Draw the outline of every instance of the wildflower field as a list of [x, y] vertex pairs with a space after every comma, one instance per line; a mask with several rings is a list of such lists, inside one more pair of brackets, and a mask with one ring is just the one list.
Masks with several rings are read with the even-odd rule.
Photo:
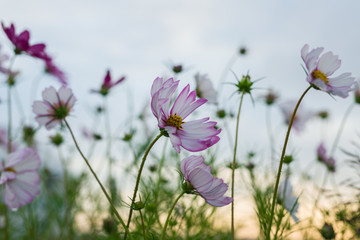
[[[130, 239], [196, 239], [200, 240], [257, 239], [360, 239], [360, 133], [358, 127], [360, 96], [360, 81], [358, 69], [348, 70], [347, 59], [337, 52], [335, 46], [344, 44], [337, 41], [324, 44], [311, 35], [302, 38], [303, 43], [283, 44], [280, 54], [293, 56], [278, 65], [278, 58], [261, 60], [261, 53], [246, 43], [235, 46], [225, 62], [216, 62], [216, 56], [225, 50], [221, 47], [203, 58], [204, 63], [197, 61], [194, 55], [191, 62], [164, 59], [156, 70], [130, 59], [122, 59], [129, 67], [129, 75], [118, 58], [113, 64], [110, 59], [87, 65], [87, 59], [104, 56], [113, 56], [112, 51], [144, 52], [142, 61], [152, 62], [151, 48], [137, 43], [140, 33], [149, 31], [146, 27], [121, 35], [116, 42], [101, 37], [109, 32], [118, 30], [106, 28], [91, 30], [98, 31], [99, 41], [81, 33], [87, 31], [75, 26], [78, 37], [71, 34], [63, 42], [70, 41], [67, 59], [60, 61], [62, 52], [51, 46], [52, 39], [76, 25], [47, 25], [44, 20], [54, 18], [40, 10], [41, 14], [32, 18], [40, 20], [42, 26], [55, 34], [39, 34], [29, 26], [0, 15], [0, 211], [0, 239]], [[182, 11], [168, 10], [175, 15], [165, 19], [159, 18], [159, 22], [179, 27], [175, 55], [187, 50], [187, 44], [201, 35], [191, 34], [191, 24], [176, 24], [179, 19], [183, 20]], [[287, 81], [283, 84], [266, 72], [257, 72], [257, 64], [269, 65]], [[93, 8], [86, 21], [92, 22], [103, 9]], [[137, 16], [139, 11], [147, 16], [147, 10], [125, 6]], [[81, 78], [78, 73], [99, 73], [91, 79]], [[147, 26], [146, 21], [139, 17], [129, 19], [142, 19], [143, 23], [132, 23], [136, 27]], [[56, 16], [56, 10], [44, 3], [43, 7]], [[207, 67], [205, 58], [213, 59], [216, 64]], [[122, 37], [129, 37], [125, 47], [120, 45]], [[146, 72], [145, 79], [136, 79], [142, 71]], [[217, 5], [211, 5], [203, 12], [215, 10]], [[107, 11], [118, 6], [113, 2], [108, 5]], [[85, 48], [87, 57], [76, 55]], [[346, 46], [340, 51], [356, 55], [356, 51], [348, 52]], [[93, 4], [80, 6], [87, 12]], [[104, 14], [113, 21], [118, 22], [119, 18]], [[193, 3], [179, 3], [179, 9]], [[75, 71], [73, 75], [59, 61]], [[213, 32], [222, 31], [222, 27], [216, 26]], [[150, 34], [144, 43], [152, 43]], [[195, 16], [208, 16], [195, 11]], [[344, 24], [353, 21], [344, 17]], [[92, 42], [91, 48], [87, 47], [87, 40]], [[294, 70], [294, 75], [288, 74], [288, 69]], [[205, 5], [198, 3], [196, 10]], [[28, 8], [35, 10], [36, 4]]]

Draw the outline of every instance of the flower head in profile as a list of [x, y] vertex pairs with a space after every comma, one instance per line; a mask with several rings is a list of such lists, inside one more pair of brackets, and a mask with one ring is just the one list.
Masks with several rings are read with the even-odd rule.
[[204, 98], [208, 100], [208, 103], [216, 104], [217, 102], [217, 91], [215, 90], [211, 81], [207, 76], [206, 74], [200, 75], [198, 72], [195, 76], [196, 86], [196, 92], [198, 97], [200, 98]]
[[301, 50], [301, 56], [305, 64], [308, 76], [307, 77], [307, 81], [313, 86], [317, 89], [321, 90], [333, 95], [339, 96], [343, 98], [347, 97], [349, 94], [349, 92], [353, 90], [354, 79], [351, 75], [351, 73], [344, 73], [336, 77], [331, 77], [337, 69], [339, 69], [341, 65], [341, 61], [338, 57], [331, 52], [325, 52], [320, 58], [320, 54], [323, 52], [323, 48], [316, 48], [309, 51], [309, 45], [305, 44]]
[[[306, 122], [314, 116], [314, 113], [309, 111], [305, 109], [300, 105], [294, 119], [292, 127], [298, 132], [301, 132], [305, 127]], [[285, 120], [285, 124], [289, 125], [295, 107], [297, 102], [294, 100], [289, 100], [279, 104], [281, 112], [282, 112]]]
[[29, 43], [30, 35], [29, 31], [26, 30], [17, 35], [15, 32], [15, 29], [14, 24], [11, 24], [10, 27], [6, 27], [2, 21], [2, 27], [9, 40], [11, 41], [15, 48], [14, 50], [15, 54], [20, 54], [24, 52], [34, 57], [39, 58], [44, 60], [49, 59], [49, 56], [45, 53], [45, 49], [46, 45], [42, 43], [32, 45]]
[[355, 103], [360, 104], [360, 78], [357, 78], [355, 82], [355, 89], [354, 93]]
[[293, 194], [293, 190], [292, 185], [289, 179], [289, 177], [287, 177], [282, 181], [279, 186], [278, 197], [279, 202], [289, 211], [291, 215], [295, 222], [296, 222], [300, 221], [296, 215], [297, 212], [299, 207], [298, 201], [298, 197], [294, 196]]
[[169, 137], [172, 144], [176, 151], [180, 154], [180, 146], [189, 151], [194, 152], [205, 150], [218, 142], [220, 139], [217, 135], [222, 131], [215, 128], [216, 122], [208, 121], [210, 118], [204, 118], [192, 121], [184, 121], [190, 114], [207, 101], [206, 99], [200, 99], [196, 100], [196, 91], [190, 91], [190, 85], [186, 86], [177, 97], [170, 111], [170, 104], [172, 96], [180, 81], [175, 81], [171, 78], [165, 81], [161, 78], [156, 78], [152, 86], [151, 91], [152, 98], [151, 103], [152, 112], [158, 121], [158, 126], [164, 134]]
[[95, 92], [100, 94], [104, 96], [108, 95], [110, 89], [114, 87], [125, 80], [125, 77], [123, 76], [116, 81], [114, 82], [113, 83], [111, 77], [110, 72], [108, 69], [100, 89], [98, 90], [91, 90], [91, 92]]
[[336, 160], [332, 157], [327, 156], [327, 152], [323, 143], [320, 143], [317, 149], [317, 157], [318, 161], [324, 164], [330, 172], [335, 172], [336, 168], [335, 161]]
[[6, 157], [4, 162], [0, 162], [0, 169], [1, 175], [0, 180], [0, 184], [4, 184], [4, 188], [3, 195], [4, 201], [7, 206], [12, 209], [16, 209], [29, 203], [38, 195], [40, 191], [39, 186], [40, 176], [38, 170], [41, 164], [40, 158], [33, 148], [24, 148], [26, 149], [19, 150], [10, 154]]
[[192, 155], [188, 157], [183, 159], [180, 166], [183, 175], [188, 184], [185, 184], [184, 189], [186, 193], [197, 193], [204, 198], [207, 203], [213, 206], [217, 207], [221, 207], [227, 205], [233, 201], [233, 198], [224, 196], [224, 195], [228, 189], [228, 187], [222, 179], [213, 177], [211, 173], [211, 168], [204, 163], [204, 158], [201, 156], [196, 156]]
[[58, 68], [54, 63], [52, 59], [48, 59], [46, 60], [45, 61], [45, 72], [53, 76], [58, 79], [61, 84], [65, 86], [68, 84], [66, 77], [63, 71]]
[[62, 86], [57, 92], [54, 87], [50, 87], [45, 89], [42, 93], [43, 101], [35, 101], [33, 105], [33, 111], [36, 115], [36, 120], [40, 126], [44, 125], [48, 130], [53, 128], [69, 115], [75, 103], [76, 99], [73, 94], [71, 89], [64, 86]]
[[262, 96], [262, 98], [264, 101], [266, 105], [270, 106], [274, 104], [279, 98], [279, 94], [272, 89], [269, 89], [267, 93], [266, 94]]

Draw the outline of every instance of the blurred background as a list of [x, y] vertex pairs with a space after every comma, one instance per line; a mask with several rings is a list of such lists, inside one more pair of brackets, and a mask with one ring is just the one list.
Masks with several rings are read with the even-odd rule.
[[[91, 93], [89, 89], [99, 89], [107, 69], [110, 69], [114, 80], [126, 75], [125, 82], [113, 89], [108, 99], [108, 108], [111, 114], [111, 126], [120, 139], [132, 128], [131, 120], [146, 110], [149, 118], [149, 127], [152, 132], [158, 128], [150, 110], [150, 89], [153, 81], [157, 76], [174, 77], [172, 66], [181, 65], [184, 70], [176, 76], [182, 87], [188, 84], [195, 90], [194, 74], [207, 74], [219, 92], [218, 106], [205, 105], [197, 116], [214, 115], [219, 108], [235, 114], [239, 98], [233, 85], [224, 83], [235, 83], [236, 79], [229, 69], [239, 77], [248, 73], [253, 80], [262, 79], [255, 83], [252, 95], [254, 101], [246, 97], [242, 111], [239, 133], [239, 159], [244, 158], [249, 151], [261, 152], [259, 163], [268, 166], [269, 149], [265, 115], [265, 105], [260, 97], [267, 93], [268, 88], [274, 89], [280, 96], [279, 102], [291, 99], [297, 100], [308, 85], [301, 64], [300, 50], [306, 42], [311, 48], [322, 47], [339, 55], [343, 65], [337, 73], [350, 72], [356, 77], [360, 75], [359, 60], [360, 47], [359, 43], [360, 5], [358, 1], [339, 1], [331, 0], [309, 1], [207, 1], [203, 0], [195, 1], [117, 1], [113, 0], [101, 1], [50, 1], [0, 0], [0, 20], [7, 26], [14, 22], [17, 33], [26, 29], [30, 31], [30, 43], [44, 42], [58, 67], [65, 72], [70, 86], [78, 100], [70, 121], [79, 134], [82, 127], [93, 128], [93, 107], [103, 104], [101, 97]], [[316, 163], [316, 148], [322, 140], [330, 149], [346, 109], [353, 101], [353, 93], [346, 99], [330, 96], [323, 92], [311, 90], [304, 99], [302, 106], [312, 112], [329, 111], [329, 117], [325, 124], [317, 118], [310, 119], [301, 133], [292, 132], [288, 150], [296, 157], [295, 168], [313, 175], [316, 182], [321, 180], [324, 172]], [[43, 76], [43, 62], [26, 56], [16, 58], [14, 69], [21, 69], [17, 87], [17, 100], [23, 106], [14, 110], [14, 122], [25, 117], [25, 123], [35, 124], [31, 106], [34, 99], [40, 99], [42, 90], [50, 85], [57, 88], [61, 85], [50, 76]], [[351, 141], [358, 140], [360, 108], [356, 106], [347, 122], [339, 143], [339, 148], [352, 149]], [[276, 134], [275, 148], [280, 152], [286, 129], [280, 109], [276, 106], [271, 113], [273, 130]], [[338, 183], [353, 173], [345, 163], [346, 156], [339, 150], [335, 154], [338, 170], [335, 174]], [[220, 167], [229, 164], [232, 155], [225, 131], [220, 136], [223, 140], [218, 148], [224, 150], [224, 156], [216, 160]], [[6, 81], [0, 81], [0, 127], [6, 127]], [[0, 35], [1, 51], [11, 55], [12, 45], [1, 30]], [[49, 132], [42, 128], [38, 140], [47, 142]], [[79, 161], [71, 170], [76, 172], [84, 163]], [[126, 157], [123, 163], [118, 163], [119, 170], [127, 162]], [[246, 49], [246, 54], [240, 54], [240, 49]], [[234, 120], [228, 127], [234, 130]], [[128, 180], [130, 189], [132, 189], [132, 180]]]

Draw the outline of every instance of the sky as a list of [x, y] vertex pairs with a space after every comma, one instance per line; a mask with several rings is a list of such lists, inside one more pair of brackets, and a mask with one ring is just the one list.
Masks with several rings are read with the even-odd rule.
[[[313, 47], [324, 47], [326, 51], [332, 51], [340, 57], [342, 65], [338, 73], [350, 72], [356, 77], [360, 76], [358, 56], [360, 52], [359, 35], [360, 18], [358, 1], [321, 0], [317, 1], [239, 1], [235, 0], [223, 1], [144, 1], [109, 1], [80, 0], [48, 1], [0, 0], [0, 20], [6, 25], [14, 23], [17, 31], [30, 30], [32, 43], [43, 42], [47, 44], [47, 50], [54, 58], [56, 63], [67, 75], [70, 85], [78, 100], [71, 122], [76, 126], [91, 126], [89, 110], [93, 105], [101, 104], [101, 98], [90, 94], [88, 90], [99, 88], [106, 71], [110, 69], [114, 80], [125, 74], [127, 80], [110, 95], [108, 103], [112, 113], [111, 126], [122, 126], [129, 115], [139, 113], [150, 100], [150, 86], [157, 76], [173, 76], [169, 68], [173, 64], [182, 64], [186, 71], [179, 76], [181, 88], [189, 83], [195, 89], [194, 76], [197, 72], [208, 74], [216, 87], [223, 89], [219, 106], [235, 112], [240, 97], [230, 95], [235, 91], [233, 86], [222, 82], [236, 82], [233, 73], [226, 71], [225, 79], [221, 79], [228, 63], [242, 46], [249, 50], [247, 55], [236, 59], [230, 69], [239, 77], [249, 72], [253, 80], [262, 78], [255, 85], [253, 96], [256, 100], [271, 87], [281, 94], [281, 101], [298, 98], [308, 86], [301, 64], [300, 51], [305, 43]], [[311, 120], [302, 134], [292, 133], [288, 150], [297, 154], [301, 167], [312, 165], [317, 144], [322, 140], [330, 148], [346, 108], [353, 102], [353, 95], [346, 99], [334, 98], [323, 92], [311, 90], [302, 103], [303, 107], [315, 112], [324, 109], [330, 111], [330, 119], [325, 127], [317, 120]], [[240, 125], [239, 155], [244, 156], [249, 149], [262, 150], [266, 148], [265, 106], [257, 101], [253, 104], [250, 98], [246, 98], [242, 110]], [[49, 86], [60, 87], [52, 77], [41, 77], [42, 63], [25, 56], [16, 60], [15, 68], [22, 68], [17, 91], [24, 109], [27, 121], [31, 122], [32, 115], [29, 100], [33, 97], [40, 99], [42, 90]], [[346, 149], [352, 149], [350, 142], [358, 139], [360, 108], [355, 107], [348, 121], [339, 145]], [[271, 111], [273, 126], [277, 134], [277, 147], [280, 147], [285, 131], [282, 127], [282, 117], [278, 107]], [[6, 86], [2, 83], [0, 87], [0, 112], [6, 112]], [[0, 40], [3, 51], [10, 53], [11, 45], [1, 31]], [[345, 167], [344, 157], [339, 150], [336, 154], [341, 160], [338, 166], [343, 169], [343, 177], [352, 171]], [[214, 114], [216, 108], [206, 105], [203, 111]], [[6, 114], [1, 114], [0, 124], [6, 126]], [[36, 91], [29, 91], [36, 82]], [[227, 138], [223, 130], [222, 137]], [[321, 168], [316, 164], [316, 171]]]

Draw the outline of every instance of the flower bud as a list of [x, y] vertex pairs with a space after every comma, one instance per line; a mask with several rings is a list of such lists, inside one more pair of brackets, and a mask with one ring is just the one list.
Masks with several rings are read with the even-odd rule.
[[286, 155], [284, 158], [283, 162], [286, 164], [289, 164], [294, 160], [292, 155]]
[[335, 239], [336, 235], [333, 228], [332, 224], [327, 223], [326, 222], [320, 230], [319, 230], [321, 234], [324, 239]]
[[54, 134], [56, 135], [50, 136], [51, 143], [55, 145], [56, 146], [60, 146], [63, 142], [63, 138], [61, 134], [59, 133]]

